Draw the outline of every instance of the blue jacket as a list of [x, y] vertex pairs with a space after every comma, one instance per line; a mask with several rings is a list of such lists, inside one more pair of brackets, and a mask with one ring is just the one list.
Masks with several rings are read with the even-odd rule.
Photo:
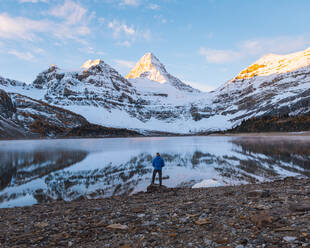
[[162, 170], [162, 167], [166, 166], [165, 165], [164, 160], [159, 156], [157, 156], [153, 159], [152, 164], [154, 168], [154, 170]]

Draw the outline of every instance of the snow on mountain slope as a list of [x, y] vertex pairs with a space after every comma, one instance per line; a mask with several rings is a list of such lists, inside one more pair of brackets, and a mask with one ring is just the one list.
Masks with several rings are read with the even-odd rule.
[[226, 115], [237, 114], [231, 120], [232, 126], [241, 122], [241, 120], [256, 116], [268, 115], [272, 116], [279, 115], [290, 115], [305, 114], [310, 112], [310, 48], [304, 51], [286, 55], [267, 55], [260, 59], [237, 75], [237, 76], [215, 91], [214, 96], [214, 104], [223, 108], [222, 114]]
[[135, 66], [126, 77], [127, 79], [146, 78], [153, 81], [163, 84], [169, 84], [178, 89], [183, 91], [192, 92], [199, 92], [199, 90], [195, 89], [188, 85], [187, 85], [177, 78], [173, 76], [166, 71], [165, 67], [154, 54], [150, 53], [146, 53], [137, 63]]
[[92, 59], [91, 61], [90, 59], [86, 61], [81, 67], [81, 68], [85, 68], [87, 70], [92, 67], [95, 66], [99, 65], [102, 61], [100, 59], [96, 59], [92, 61]]
[[[212, 128], [213, 127], [218, 127], [215, 120], [207, 119], [202, 120], [198, 126], [195, 119], [195, 109], [191, 104], [197, 95], [208, 96], [204, 93], [197, 92], [192, 93], [178, 89], [169, 84], [162, 84], [146, 79], [135, 78], [130, 82], [124, 78], [112, 68], [100, 60], [86, 62], [81, 70], [70, 72], [62, 70], [53, 65], [49, 68], [38, 75], [32, 85], [25, 86], [27, 89], [20, 87], [6, 89], [9, 92], [23, 93], [23, 94], [72, 111], [85, 117], [89, 122], [106, 126], [154, 131], [159, 131], [183, 133], [194, 132], [205, 130], [205, 126]], [[33, 97], [34, 93], [37, 97]]]
[[[51, 104], [57, 105], [82, 115], [90, 122], [111, 127], [124, 127], [134, 129], [140, 129], [152, 131], [160, 131], [175, 132], [177, 126], [178, 132], [186, 133], [190, 130], [197, 130], [191, 123], [195, 121], [191, 112], [192, 107], [191, 104], [197, 95], [208, 96], [198, 91], [190, 91], [175, 87], [171, 84], [162, 84], [143, 78], [130, 79], [130, 82], [119, 74], [111, 67], [100, 60], [88, 61], [84, 63], [81, 71], [71, 72], [67, 72], [53, 66], [39, 74], [33, 85], [37, 89], [45, 91], [44, 100]], [[186, 126], [183, 125], [184, 121], [189, 122]]]
[[118, 105], [119, 106], [123, 106], [133, 101], [135, 96], [135, 91], [129, 82], [125, 79], [114, 69], [99, 59], [97, 63], [93, 63], [89, 68], [85, 68], [84, 70], [69, 72], [64, 71], [55, 66], [52, 66], [38, 75], [36, 79], [33, 83], [33, 86], [38, 89], [42, 89], [46, 90], [45, 96], [45, 100], [50, 103], [62, 105], [89, 105], [102, 106], [108, 108]]
[[0, 76], [0, 91], [1, 89], [7, 92], [16, 93], [17, 93], [28, 96], [32, 98], [40, 100], [43, 99], [45, 92], [41, 90], [35, 88], [31, 85], [27, 84], [23, 82], [18, 81], [5, 78], [4, 78]]
[[7, 92], [15, 92], [56, 105], [82, 115], [90, 122], [111, 127], [126, 128], [153, 131], [161, 131], [179, 133], [188, 133], [228, 129], [238, 124], [243, 120], [254, 116], [269, 115], [293, 115], [310, 113], [310, 49], [301, 52], [285, 55], [267, 55], [257, 61], [228, 82], [214, 91], [207, 93], [203, 93], [184, 84], [179, 80], [170, 75], [165, 68], [153, 54], [149, 53], [143, 56], [132, 71], [128, 74], [127, 79], [123, 77], [114, 69], [101, 60], [87, 60], [79, 71], [64, 71], [55, 66], [52, 66], [38, 75], [32, 85], [17, 83], [13, 80], [0, 79], [0, 89], [4, 87]]
[[255, 76], [268, 76], [274, 74], [280, 74], [294, 71], [295, 70], [299, 70], [304, 67], [308, 67], [310, 64], [310, 47], [303, 51], [285, 55], [269, 54], [264, 56], [253, 64], [238, 74], [232, 81], [240, 79], [249, 79]]
[[191, 92], [180, 90], [169, 84], [160, 84], [146, 78], [137, 78], [133, 79], [128, 79], [131, 84], [137, 89], [137, 93], [142, 97], [146, 99], [153, 100], [154, 104], [161, 102], [161, 103], [166, 104], [179, 105], [183, 105], [193, 101], [195, 99], [200, 95], [205, 97], [209, 96], [207, 94], [200, 92]]

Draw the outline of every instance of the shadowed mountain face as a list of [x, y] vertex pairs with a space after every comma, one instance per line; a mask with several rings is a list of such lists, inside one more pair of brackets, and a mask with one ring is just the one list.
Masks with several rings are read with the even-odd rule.
[[124, 136], [139, 136], [139, 133], [131, 130], [124, 129], [110, 128], [89, 123], [85, 118], [68, 110], [55, 106], [50, 105], [45, 102], [33, 99], [23, 95], [12, 93], [9, 94], [0, 89], [0, 138], [28, 138], [51, 137], [83, 137]]
[[[151, 163], [154, 153], [154, 148], [159, 151], [166, 162], [164, 170], [164, 184], [170, 187], [195, 186], [193, 187], [228, 185], [257, 182], [267, 180], [272, 180], [286, 176], [303, 176], [310, 177], [310, 140], [305, 139], [275, 138], [249, 138], [229, 139], [221, 137], [214, 138], [202, 137], [185, 137], [183, 138], [170, 138], [90, 140], [75, 140], [57, 141], [57, 148], [45, 147], [50, 142], [45, 142], [39, 151], [15, 151], [10, 150], [0, 152], [2, 163], [0, 169], [0, 207], [19, 205], [29, 205], [39, 202], [48, 202], [58, 199], [69, 201], [82, 196], [90, 198], [106, 197], [114, 195], [129, 194], [146, 189], [151, 179], [152, 168]], [[37, 144], [41, 141], [31, 141]], [[72, 150], [68, 149], [65, 147], [72, 147]], [[113, 148], [118, 147], [118, 152]], [[67, 142], [61, 146], [62, 142]]]
[[3, 137], [23, 137], [25, 136], [25, 132], [22, 127], [21, 127], [16, 123], [12, 121], [12, 117], [15, 112], [16, 112], [16, 108], [13, 103], [9, 95], [4, 91], [0, 89], [0, 138]]
[[88, 124], [85, 118], [67, 110], [54, 106], [52, 106], [44, 102], [40, 101], [18, 94], [8, 94], [4, 91], [0, 89], [0, 137], [6, 138], [27, 137], [51, 137], [64, 136], [68, 130]]

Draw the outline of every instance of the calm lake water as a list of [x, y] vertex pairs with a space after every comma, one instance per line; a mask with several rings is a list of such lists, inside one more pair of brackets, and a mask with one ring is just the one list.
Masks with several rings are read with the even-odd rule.
[[40, 202], [48, 202], [54, 199], [63, 199], [67, 201], [83, 196], [90, 198], [105, 197], [118, 194], [128, 194], [145, 190], [150, 183], [152, 170], [151, 161], [156, 152], [160, 152], [165, 160], [167, 165], [163, 168], [164, 184], [169, 187], [181, 186], [202, 187], [237, 184], [271, 180], [287, 176], [299, 176], [310, 177], [310, 137], [172, 137], [138, 138], [51, 140], [11, 141], [0, 141], [0, 207], [9, 207], [30, 205]]

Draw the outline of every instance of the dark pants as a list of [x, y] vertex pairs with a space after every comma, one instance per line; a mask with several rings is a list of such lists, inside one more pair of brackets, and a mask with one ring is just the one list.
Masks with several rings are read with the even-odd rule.
[[161, 186], [162, 184], [162, 170], [153, 170], [152, 180], [152, 184], [154, 184], [156, 175], [158, 172], [159, 176], [159, 181]]

